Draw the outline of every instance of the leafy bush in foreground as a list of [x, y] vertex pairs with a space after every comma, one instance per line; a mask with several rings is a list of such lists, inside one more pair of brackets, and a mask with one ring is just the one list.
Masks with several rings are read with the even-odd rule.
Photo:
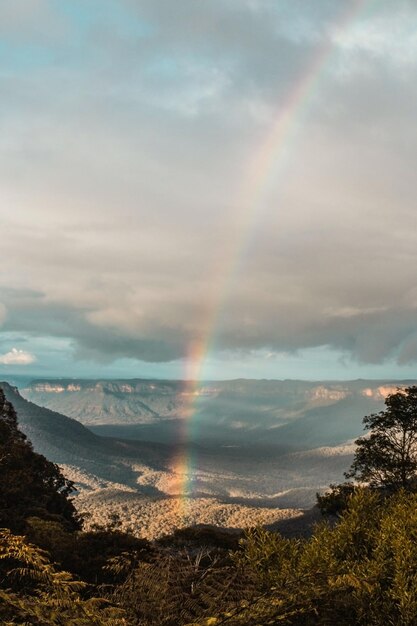
[[81, 593], [86, 584], [73, 580], [70, 574], [56, 569], [43, 551], [29, 543], [22, 537], [11, 534], [7, 529], [1, 529], [0, 534], [0, 572], [1, 576], [0, 599], [0, 623], [7, 625], [59, 626], [67, 625], [88, 626], [93, 625], [102, 626], [128, 626], [121, 610], [112, 606], [108, 601], [102, 598], [83, 599]]
[[310, 625], [336, 624], [349, 626], [416, 625], [417, 618], [417, 495], [401, 492], [389, 499], [381, 500], [377, 493], [361, 490], [351, 496], [347, 509], [341, 516], [339, 523], [332, 528], [325, 522], [317, 527], [312, 537], [306, 541], [284, 539], [278, 535], [256, 530], [249, 533], [243, 543], [241, 553], [236, 554], [236, 565], [252, 575], [257, 592], [248, 602], [248, 608], [237, 607], [234, 614], [227, 617], [227, 624], [261, 625], [265, 624]]

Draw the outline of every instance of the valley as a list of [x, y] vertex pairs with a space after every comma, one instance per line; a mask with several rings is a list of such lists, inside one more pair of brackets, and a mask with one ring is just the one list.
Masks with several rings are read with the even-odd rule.
[[377, 381], [319, 382], [246, 380], [209, 382], [194, 388], [192, 400], [193, 417], [187, 417], [190, 404], [186, 385], [180, 381], [133, 380], [129, 381], [42, 380], [31, 382], [20, 390], [5, 383], [1, 384], [7, 398], [15, 407], [21, 428], [32, 442], [35, 449], [60, 466], [77, 487], [75, 502], [79, 511], [86, 515], [87, 525], [106, 524], [117, 518], [121, 528], [130, 529], [137, 535], [155, 538], [187, 525], [206, 524], [238, 528], [259, 524], [272, 525], [296, 518], [314, 505], [316, 492], [324, 489], [331, 483], [340, 482], [352, 459], [354, 448], [353, 440], [362, 434], [362, 416], [381, 409], [386, 395], [407, 382]]

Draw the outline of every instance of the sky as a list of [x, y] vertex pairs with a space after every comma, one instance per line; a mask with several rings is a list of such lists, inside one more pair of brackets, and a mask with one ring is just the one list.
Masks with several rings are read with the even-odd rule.
[[417, 4], [410, 0], [159, 0], [1, 0], [0, 15], [0, 375], [98, 377], [351, 379], [356, 378], [414, 378], [417, 371], [417, 221], [415, 164], [417, 160]]

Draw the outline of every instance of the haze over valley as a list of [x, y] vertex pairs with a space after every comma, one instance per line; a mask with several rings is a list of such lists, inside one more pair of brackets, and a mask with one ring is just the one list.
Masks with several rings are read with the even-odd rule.
[[[350, 465], [354, 449], [353, 440], [362, 434], [362, 416], [381, 410], [388, 394], [412, 381], [366, 380], [335, 382], [257, 380], [209, 381], [193, 387], [182, 381], [135, 379], [117, 380], [44, 379], [32, 381], [19, 390], [5, 383], [1, 385], [7, 398], [15, 407], [21, 428], [33, 443], [36, 450], [61, 466], [68, 477], [75, 482], [78, 490], [75, 500], [80, 511], [90, 513], [90, 523], [108, 521], [115, 512], [124, 527], [151, 538], [172, 532], [175, 528], [200, 523], [239, 528], [256, 524], [273, 525], [298, 516], [314, 505], [316, 492], [343, 479], [343, 473]], [[190, 400], [194, 413], [189, 417]]]

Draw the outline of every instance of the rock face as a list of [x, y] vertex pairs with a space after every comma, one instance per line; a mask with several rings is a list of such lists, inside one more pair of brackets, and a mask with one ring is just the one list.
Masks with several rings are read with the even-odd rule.
[[23, 390], [23, 395], [38, 404], [60, 412], [77, 419], [86, 424], [97, 424], [116, 423], [122, 419], [124, 423], [149, 423], [162, 418], [168, 419], [182, 414], [189, 402], [187, 390], [183, 383], [174, 381], [170, 382], [141, 380], [123, 381], [73, 381], [69, 380], [53, 381], [42, 380], [33, 383]]
[[[39, 405], [64, 414], [88, 425], [141, 424], [157, 424], [161, 421], [180, 419], [197, 413], [212, 423], [221, 422], [237, 430], [249, 422], [256, 427], [261, 421], [264, 426], [273, 428], [303, 416], [313, 410], [331, 406], [336, 407], [349, 404], [354, 411], [369, 407], [373, 410], [379, 410], [388, 394], [396, 391], [398, 385], [388, 381], [365, 381], [321, 382], [262, 380], [246, 380], [218, 381], [195, 384], [179, 381], [144, 380], [140, 379], [124, 380], [63, 380], [36, 380], [22, 390], [23, 396]], [[404, 381], [403, 386], [411, 382]]]

